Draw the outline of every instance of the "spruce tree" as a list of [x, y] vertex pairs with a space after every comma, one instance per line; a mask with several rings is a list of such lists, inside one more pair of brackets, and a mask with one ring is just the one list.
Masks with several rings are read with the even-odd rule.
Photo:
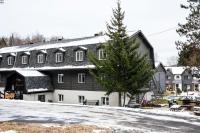
[[195, 66], [199, 67], [200, 65], [200, 53], [199, 55], [200, 49], [200, 3], [190, 2], [193, 0], [189, 0], [191, 1], [188, 1], [188, 5], [181, 5], [181, 8], [188, 10], [189, 10], [189, 14], [186, 18], [186, 21], [188, 21], [184, 24], [178, 24], [179, 28], [178, 27], [177, 32], [182, 38], [182, 40], [176, 42], [177, 50], [178, 48], [179, 54], [178, 65], [191, 66]]
[[106, 54], [106, 60], [99, 60], [95, 53], [89, 51], [89, 59], [91, 63], [95, 65], [95, 69], [91, 69], [90, 72], [95, 78], [98, 83], [105, 89], [108, 95], [114, 92], [118, 92], [119, 96], [119, 106], [123, 105], [122, 104], [121, 99], [122, 93], [124, 97], [124, 101], [123, 106], [125, 105], [125, 99], [127, 93], [131, 94], [131, 98], [136, 94], [138, 94], [142, 92], [141, 88], [147, 86], [152, 77], [153, 73], [152, 67], [147, 59], [147, 55], [142, 55], [138, 53], [139, 44], [136, 44], [134, 39], [129, 38], [126, 32], [126, 27], [123, 23], [124, 16], [124, 12], [122, 12], [121, 6], [119, 0], [117, 3], [117, 8], [113, 10], [113, 16], [114, 16], [111, 20], [111, 24], [107, 24], [107, 36], [109, 37], [109, 41], [105, 44], [100, 47], [105, 50]]

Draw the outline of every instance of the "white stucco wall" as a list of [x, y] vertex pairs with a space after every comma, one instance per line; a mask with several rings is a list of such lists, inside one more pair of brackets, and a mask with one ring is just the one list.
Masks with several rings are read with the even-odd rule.
[[38, 101], [38, 95], [45, 95], [45, 102], [48, 102], [49, 100], [53, 101], [53, 93], [51, 92], [45, 92], [47, 93], [43, 93], [29, 94], [23, 94], [23, 100], [30, 101]]
[[109, 96], [105, 96], [106, 92], [102, 91], [83, 91], [77, 90], [79, 91], [73, 90], [57, 90], [57, 88], [54, 92], [53, 97], [54, 97], [53, 101], [55, 102], [59, 102], [59, 96], [57, 95], [61, 94], [64, 95], [64, 99], [62, 103], [75, 104], [79, 104], [79, 97], [77, 96], [83, 96], [86, 98], [84, 99], [91, 100], [99, 100], [101, 105], [101, 97], [109, 97], [109, 105], [112, 106], [118, 106], [118, 93], [113, 93]]

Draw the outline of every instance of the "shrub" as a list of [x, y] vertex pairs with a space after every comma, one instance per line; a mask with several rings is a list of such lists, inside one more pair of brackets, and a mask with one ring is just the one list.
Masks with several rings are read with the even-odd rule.
[[164, 99], [153, 99], [151, 102], [154, 104], [158, 105], [159, 104], [168, 104], [168, 100]]

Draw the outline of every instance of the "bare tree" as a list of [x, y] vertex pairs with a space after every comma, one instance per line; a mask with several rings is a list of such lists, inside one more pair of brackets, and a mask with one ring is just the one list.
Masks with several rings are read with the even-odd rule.
[[45, 37], [41, 34], [38, 33], [34, 35], [31, 37], [31, 42], [33, 43], [44, 42], [45, 41]]

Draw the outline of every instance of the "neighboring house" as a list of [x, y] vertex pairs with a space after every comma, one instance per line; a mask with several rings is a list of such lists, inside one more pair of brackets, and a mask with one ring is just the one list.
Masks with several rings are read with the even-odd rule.
[[174, 75], [173, 74], [171, 68], [167, 68], [167, 70], [165, 67], [166, 71], [166, 90], [172, 91], [176, 91], [175, 90], [173, 86]]
[[154, 75], [156, 84], [158, 89], [158, 93], [164, 93], [166, 88], [166, 75], [167, 71], [165, 69], [164, 65], [160, 62], [156, 62], [155, 65], [155, 74]]
[[166, 89], [170, 91], [174, 91], [174, 93], [177, 89], [178, 87], [182, 92], [195, 91], [200, 91], [200, 81], [195, 74], [196, 74], [196, 71], [194, 67], [190, 68], [186, 67], [165, 67], [166, 71], [167, 71], [166, 76]]
[[193, 67], [191, 71], [192, 75], [192, 81], [191, 90], [194, 91], [200, 91], [200, 78], [196, 75], [199, 75], [200, 73], [199, 69], [198, 69], [194, 67]]
[[183, 73], [182, 74], [182, 87], [183, 85], [182, 90], [183, 92], [192, 91], [192, 83], [193, 79], [192, 74], [190, 69], [185, 69]]
[[[104, 58], [104, 50], [100, 48], [102, 44], [105, 44], [109, 37], [105, 36], [99, 35], [95, 36], [82, 38], [63, 40], [55, 42], [47, 42], [39, 44], [26, 45], [9, 47], [1, 48], [0, 51], [0, 87], [5, 88], [4, 92], [13, 92], [16, 94], [16, 98], [20, 99], [49, 102], [61, 102], [73, 104], [83, 103], [84, 100], [99, 100], [100, 105], [105, 105], [118, 106], [118, 93], [112, 93], [111, 95], [107, 96], [104, 90], [95, 80], [89, 73], [89, 69], [95, 69], [94, 65], [90, 63], [87, 57], [89, 51], [94, 51], [100, 60]], [[153, 48], [140, 30], [131, 36], [131, 38], [136, 38], [136, 40], [140, 45], [138, 49], [139, 53], [148, 55], [149, 60], [154, 68], [154, 57]]]
[[175, 91], [179, 88], [182, 92], [182, 73], [184, 72], [185, 68], [186, 67], [165, 67], [166, 71], [167, 69], [166, 85], [167, 87], [172, 89], [172, 91]]
[[155, 62], [155, 73], [153, 77], [153, 81], [152, 79], [150, 83], [151, 88], [150, 86], [150, 91], [146, 92], [144, 96], [143, 100], [147, 101], [151, 101], [152, 99], [153, 98], [163, 96], [161, 95], [165, 92], [166, 88], [166, 73], [167, 73], [165, 69], [165, 68], [161, 62]]

